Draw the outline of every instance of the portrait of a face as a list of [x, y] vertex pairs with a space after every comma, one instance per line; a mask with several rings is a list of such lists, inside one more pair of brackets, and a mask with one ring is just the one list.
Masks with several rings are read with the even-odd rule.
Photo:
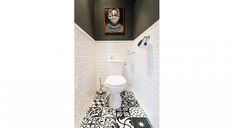
[[113, 25], [116, 25], [118, 22], [120, 18], [120, 13], [119, 9], [109, 9], [108, 14], [108, 18]]
[[121, 33], [119, 34], [124, 33], [124, 9], [122, 8], [106, 8], [105, 11], [105, 32], [106, 34], [110, 34], [112, 33], [114, 34], [119, 33]]

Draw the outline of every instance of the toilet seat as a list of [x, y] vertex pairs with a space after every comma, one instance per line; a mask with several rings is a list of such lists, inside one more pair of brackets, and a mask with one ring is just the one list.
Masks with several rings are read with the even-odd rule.
[[126, 84], [126, 79], [121, 75], [110, 75], [110, 77], [109, 75], [105, 81], [106, 84], [110, 86], [117, 86], [121, 85]]

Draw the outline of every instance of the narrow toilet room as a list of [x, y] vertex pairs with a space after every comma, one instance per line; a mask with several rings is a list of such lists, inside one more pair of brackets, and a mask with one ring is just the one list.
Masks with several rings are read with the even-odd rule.
[[159, 0], [75, 0], [75, 25], [74, 23], [75, 37], [75, 127], [78, 128], [159, 128], [159, 40]]

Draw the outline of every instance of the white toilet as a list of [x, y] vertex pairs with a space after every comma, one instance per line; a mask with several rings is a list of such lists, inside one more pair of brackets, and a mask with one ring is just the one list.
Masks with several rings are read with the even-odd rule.
[[109, 88], [111, 94], [110, 103], [111, 107], [113, 107], [115, 109], [119, 108], [121, 106], [121, 102], [120, 91], [121, 93], [124, 89], [126, 85], [126, 79], [121, 75], [123, 75], [123, 71], [124, 65], [122, 64], [124, 64], [122, 60], [109, 60], [108, 62], [107, 60], [109, 72], [109, 76], [106, 78], [105, 82], [105, 86]]

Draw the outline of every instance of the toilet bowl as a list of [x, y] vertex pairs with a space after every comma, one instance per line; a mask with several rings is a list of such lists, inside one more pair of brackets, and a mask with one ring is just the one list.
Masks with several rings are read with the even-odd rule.
[[126, 85], [126, 79], [121, 75], [110, 75], [106, 78], [105, 82], [105, 86], [108, 87], [109, 90], [111, 94], [110, 102], [110, 106], [114, 108], [115, 109], [119, 108], [121, 106], [121, 102], [120, 91], [121, 93], [124, 89]]

